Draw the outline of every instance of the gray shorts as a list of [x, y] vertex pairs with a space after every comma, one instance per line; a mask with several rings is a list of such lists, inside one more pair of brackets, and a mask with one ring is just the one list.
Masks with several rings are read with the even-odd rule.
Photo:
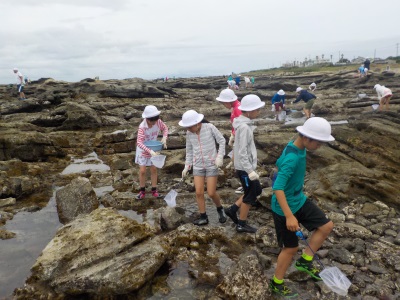
[[218, 168], [214, 167], [216, 168], [202, 169], [193, 169], [193, 176], [211, 177], [219, 176], [218, 175], [219, 173]]

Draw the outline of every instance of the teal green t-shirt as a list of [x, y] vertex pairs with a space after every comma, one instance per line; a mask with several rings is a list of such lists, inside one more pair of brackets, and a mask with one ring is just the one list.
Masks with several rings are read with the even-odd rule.
[[[273, 190], [283, 190], [285, 194], [288, 204], [293, 214], [297, 212], [304, 204], [307, 198], [303, 191], [304, 180], [306, 169], [306, 149], [301, 150], [293, 144], [293, 141], [290, 141], [285, 148], [276, 163], [278, 170], [278, 174], [273, 186]], [[271, 202], [272, 210], [279, 215], [284, 216], [284, 214], [276, 198], [275, 194], [273, 194]]]

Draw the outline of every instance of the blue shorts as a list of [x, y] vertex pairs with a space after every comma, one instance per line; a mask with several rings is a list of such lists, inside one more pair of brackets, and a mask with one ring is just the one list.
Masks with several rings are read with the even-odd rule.
[[[312, 231], [324, 225], [331, 221], [322, 210], [315, 204], [311, 200], [307, 199], [303, 206], [294, 214], [300, 224], [304, 226], [308, 231]], [[286, 224], [286, 217], [277, 214], [273, 211], [273, 215], [275, 226], [276, 234], [279, 246], [282, 247], [293, 248], [298, 247], [299, 242], [295, 232], [288, 230]]]
[[239, 178], [242, 185], [244, 191], [243, 202], [250, 205], [254, 205], [256, 204], [256, 200], [259, 195], [261, 195], [262, 191], [261, 185], [259, 180], [257, 180], [251, 181], [249, 177], [247, 172], [240, 170], [236, 170], [236, 174]]
[[23, 92], [24, 86], [20, 84], [17, 85], [18, 91], [19, 92]]

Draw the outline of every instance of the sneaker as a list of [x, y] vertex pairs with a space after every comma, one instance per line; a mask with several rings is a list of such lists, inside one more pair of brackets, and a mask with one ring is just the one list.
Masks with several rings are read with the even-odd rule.
[[225, 208], [224, 211], [227, 216], [236, 224], [238, 223], [238, 219], [237, 214], [232, 211], [231, 210], [230, 206], [229, 208]]
[[287, 287], [284, 283], [280, 284], [278, 284], [273, 281], [273, 279], [270, 280], [270, 284], [269, 286], [272, 292], [280, 295], [284, 297], [285, 298], [293, 298], [298, 296], [298, 293], [295, 291], [293, 291]]
[[318, 281], [321, 281], [322, 279], [319, 274], [320, 270], [314, 266], [313, 261], [307, 261], [302, 257], [301, 257], [296, 261], [295, 266], [295, 268], [300, 271], [303, 271], [310, 275], [312, 278]]
[[207, 225], [209, 223], [208, 218], [207, 216], [204, 220], [204, 218], [200, 218], [194, 221], [193, 224], [198, 226]]
[[157, 190], [152, 190], [152, 196], [156, 198], [161, 198], [164, 197], [160, 194], [159, 194]]
[[140, 200], [145, 198], [145, 193], [146, 195], [145, 191], [141, 191], [137, 194], [136, 199]]
[[258, 230], [257, 229], [251, 226], [246, 223], [244, 225], [240, 225], [239, 222], [236, 227], [236, 231], [240, 233], [254, 233]]
[[220, 209], [222, 210], [217, 210], [219, 217], [219, 222], [221, 223], [225, 223], [227, 219], [225, 213], [224, 214], [224, 209]]
[[235, 192], [236, 194], [240, 194], [244, 193], [243, 187], [240, 187], [236, 189]]

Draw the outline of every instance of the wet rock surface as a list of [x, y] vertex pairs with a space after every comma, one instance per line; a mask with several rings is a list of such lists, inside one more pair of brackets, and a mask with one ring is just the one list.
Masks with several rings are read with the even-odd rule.
[[[257, 207], [253, 207], [249, 214], [249, 223], [259, 228], [256, 234], [237, 234], [230, 220], [220, 225], [213, 202], [207, 199], [207, 210], [211, 224], [199, 228], [190, 223], [198, 216], [192, 177], [179, 184], [185, 156], [185, 131], [177, 125], [182, 113], [189, 109], [195, 109], [216, 125], [228, 140], [230, 134], [229, 111], [214, 99], [226, 85], [226, 77], [178, 79], [163, 83], [138, 79], [99, 81], [88, 79], [72, 83], [43, 79], [26, 86], [27, 101], [18, 101], [15, 91], [6, 86], [0, 86], [0, 183], [0, 238], [15, 239], [20, 235], [7, 230], [7, 222], [20, 211], [33, 211], [44, 208], [56, 188], [66, 187], [79, 177], [90, 183], [92, 190], [85, 191], [93, 203], [99, 203], [68, 218], [36, 261], [24, 286], [16, 288], [12, 296], [16, 299], [173, 299], [274, 299], [268, 288], [279, 250], [269, 206], [271, 175], [276, 160], [289, 140], [295, 136], [295, 127], [303, 124], [302, 104], [290, 105], [297, 86], [307, 87], [311, 82], [317, 82], [316, 101], [312, 113], [330, 120], [335, 141], [308, 155], [305, 191], [335, 222], [335, 229], [318, 253], [324, 266], [337, 266], [352, 282], [348, 296], [339, 298], [322, 283], [315, 283], [307, 276], [292, 267], [287, 272], [288, 283], [298, 291], [301, 299], [398, 299], [400, 295], [400, 201], [399, 184], [400, 83], [398, 75], [386, 76], [377, 72], [360, 79], [347, 72], [331, 72], [294, 75], [276, 72], [276, 74], [257, 74], [255, 87], [235, 91], [240, 98], [249, 93], [256, 93], [267, 105], [256, 125], [255, 138], [259, 159], [258, 170], [264, 190]], [[135, 199], [138, 188], [138, 167], [133, 163], [137, 130], [143, 109], [148, 104], [156, 105], [161, 112], [161, 118], [169, 127], [168, 150], [161, 151], [167, 156], [165, 167], [159, 170], [159, 191], [165, 194], [173, 188], [178, 192], [177, 207], [169, 209], [163, 200], [148, 196], [140, 202]], [[238, 198], [234, 190], [239, 184], [232, 170], [222, 168], [217, 189], [226, 207]], [[371, 106], [378, 102], [372, 87], [377, 83], [389, 86], [394, 94], [389, 112], [374, 111]], [[286, 91], [288, 112], [286, 122], [277, 122], [269, 104], [274, 93], [281, 88]], [[82, 159], [91, 168], [65, 173], [66, 167]], [[123, 212], [137, 214], [133, 219], [125, 216]], [[72, 208], [74, 197], [71, 192], [68, 199]], [[226, 155], [224, 165], [231, 161]]]

